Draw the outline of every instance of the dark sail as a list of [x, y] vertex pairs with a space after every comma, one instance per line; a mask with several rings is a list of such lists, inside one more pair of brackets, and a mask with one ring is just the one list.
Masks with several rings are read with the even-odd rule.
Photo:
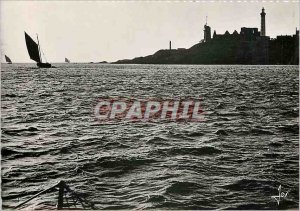
[[5, 55], [6, 62], [8, 63], [12, 63], [11, 59], [7, 56]]
[[70, 63], [70, 60], [66, 58], [65, 57], [65, 62]]
[[36, 42], [25, 32], [25, 37], [27, 48], [30, 58], [38, 63], [40, 63], [41, 62], [39, 52], [39, 48]]

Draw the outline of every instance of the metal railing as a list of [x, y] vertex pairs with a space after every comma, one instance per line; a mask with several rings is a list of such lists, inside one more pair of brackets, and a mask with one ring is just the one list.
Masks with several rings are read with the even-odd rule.
[[[60, 181], [59, 183], [42, 191], [41, 191], [30, 198], [14, 207], [14, 209], [17, 209], [21, 207], [32, 200], [43, 194], [53, 192], [58, 190], [58, 196], [57, 209], [62, 209], [67, 207], [70, 208], [71, 206], [75, 206], [80, 204], [81, 205], [83, 209], [95, 209], [94, 204], [86, 199], [86, 198], [80, 196], [79, 194], [72, 190], [70, 188], [64, 181]], [[68, 199], [67, 194], [69, 195], [73, 202], [74, 203], [70, 204]], [[66, 203], [64, 203], [64, 199], [66, 199]]]

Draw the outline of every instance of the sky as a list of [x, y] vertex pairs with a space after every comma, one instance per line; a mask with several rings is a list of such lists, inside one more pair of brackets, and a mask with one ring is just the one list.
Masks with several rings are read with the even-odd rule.
[[299, 1], [279, 2], [260, 1], [220, 2], [175, 1], [171, 2], [155, 1], [127, 1], [123, 2], [119, 1], [10, 1], [0, 1], [0, 26], [2, 63], [4, 59], [4, 54], [8, 55], [14, 62], [31, 62], [26, 47], [24, 35], [25, 30], [35, 41], [38, 34], [41, 47], [48, 62], [64, 62], [65, 56], [73, 62], [95, 62], [106, 61], [111, 62], [121, 59], [131, 59], [135, 57], [150, 55], [161, 49], [167, 49], [171, 39], [173, 48], [189, 48], [203, 39], [203, 27], [207, 16], [209, 26], [219, 34], [223, 34], [227, 30], [231, 33], [236, 29], [239, 33], [241, 27], [256, 27], [260, 29], [260, 13], [263, 6], [265, 8], [266, 16], [266, 35], [273, 38], [279, 35], [290, 35], [295, 34], [296, 26], [299, 30]]

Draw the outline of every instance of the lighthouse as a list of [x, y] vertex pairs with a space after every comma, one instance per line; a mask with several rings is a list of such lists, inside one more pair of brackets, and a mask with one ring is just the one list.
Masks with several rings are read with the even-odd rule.
[[265, 14], [265, 10], [266, 9], [262, 8], [262, 12], [260, 13], [261, 17], [261, 29], [260, 36], [266, 36], [266, 31], [265, 20], [266, 12]]
[[207, 42], [210, 40], [211, 40], [211, 29], [207, 24], [207, 15], [206, 17], [206, 24], [204, 26], [204, 41]]

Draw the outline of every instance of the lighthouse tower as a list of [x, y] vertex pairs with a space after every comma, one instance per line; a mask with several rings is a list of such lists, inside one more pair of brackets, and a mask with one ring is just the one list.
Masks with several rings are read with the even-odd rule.
[[262, 12], [260, 13], [261, 17], [261, 30], [260, 35], [262, 36], [266, 36], [266, 31], [265, 20], [266, 12], [265, 14], [265, 10], [266, 9], [262, 8]]
[[211, 29], [207, 24], [207, 15], [206, 17], [206, 24], [204, 26], [204, 41], [207, 42], [210, 40], [211, 40]]

